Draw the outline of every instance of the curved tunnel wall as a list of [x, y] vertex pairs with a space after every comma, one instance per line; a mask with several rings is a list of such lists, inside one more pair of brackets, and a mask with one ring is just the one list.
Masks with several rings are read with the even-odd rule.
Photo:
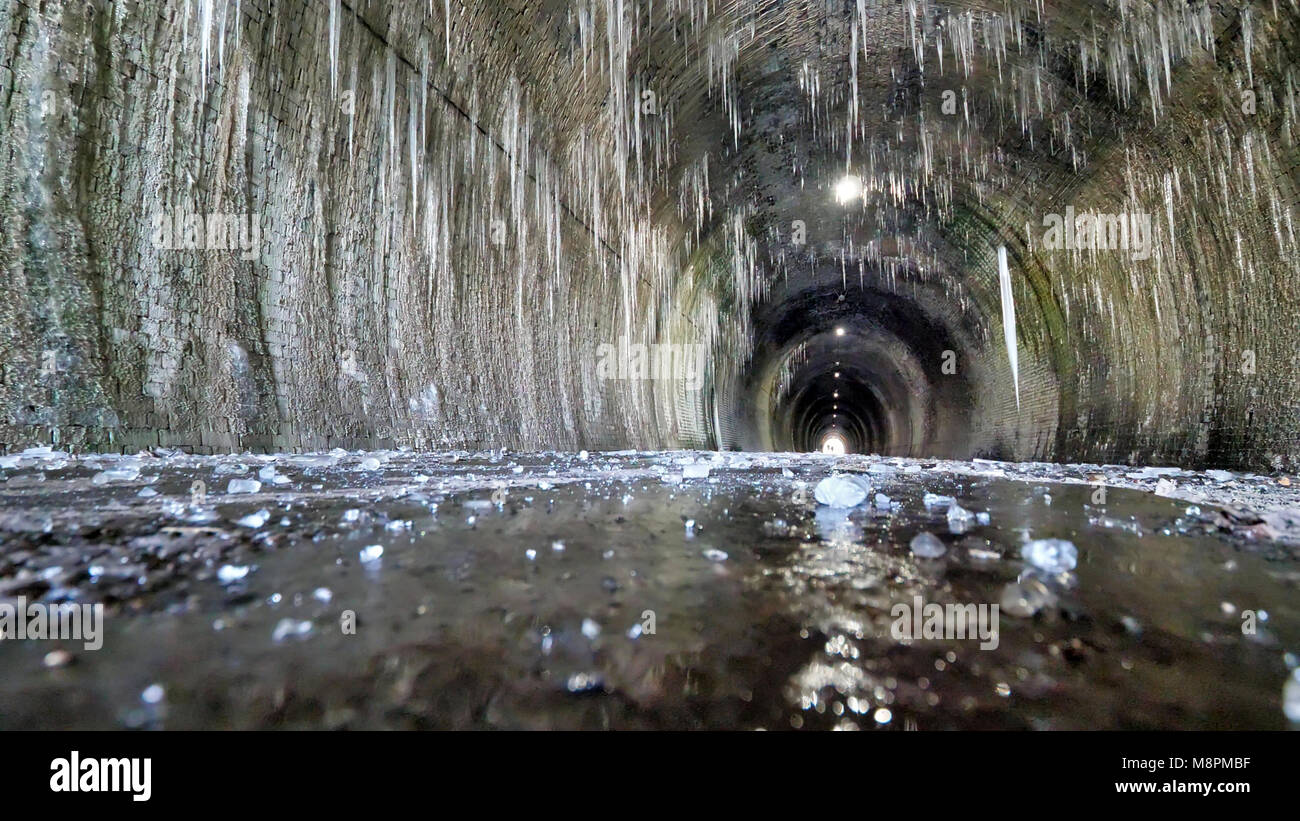
[[[2, 115], [3, 260], [8, 294], [0, 310], [3, 327], [0, 439], [12, 447], [36, 442], [94, 448], [181, 446], [210, 450], [378, 445], [544, 447], [669, 446], [700, 437], [699, 419], [678, 419], [680, 381], [629, 380], [601, 367], [619, 343], [708, 344], [709, 306], [687, 307], [667, 277], [666, 240], [630, 196], [619, 199], [617, 163], [626, 168], [597, 112], [608, 86], [574, 97], [583, 77], [553, 68], [564, 50], [552, 9], [523, 14], [498, 3], [454, 4], [452, 18], [405, 15], [428, 4], [285, 2], [5, 3], [0, 4]], [[241, 241], [209, 240], [212, 219], [239, 218]]]
[[[1273, 2], [975, 3], [668, 2], [416, 3], [316, 0], [106, 3], [2, 1], [0, 7], [1, 256], [9, 298], [0, 303], [0, 443], [107, 448], [281, 449], [402, 444], [417, 446], [806, 448], [825, 424], [817, 371], [781, 371], [830, 322], [848, 323], [856, 348], [863, 448], [919, 456], [1153, 462], [1286, 469], [1300, 460], [1296, 346], [1300, 249], [1295, 236], [1299, 11]], [[1045, 248], [1044, 218], [1072, 210], [1150, 217], [1148, 255]], [[252, 254], [158, 243], [156, 216], [251, 216], [258, 241]], [[661, 346], [703, 363], [698, 379], [626, 379], [638, 346]], [[1005, 346], [996, 256], [1006, 246], [1018, 321], [1019, 403]], [[846, 206], [831, 195], [846, 173], [862, 179], [864, 194]]]

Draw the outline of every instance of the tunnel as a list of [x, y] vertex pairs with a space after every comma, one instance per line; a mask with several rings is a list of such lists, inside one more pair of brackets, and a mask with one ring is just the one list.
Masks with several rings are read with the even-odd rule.
[[[1294, 13], [1265, 4], [1159, 2], [1004, 4], [835, 2], [489, 3], [276, 2], [266, 9], [218, 2], [9, 4], [5, 17], [5, 262], [12, 297], [4, 308], [3, 439], [102, 450], [177, 445], [203, 452], [371, 446], [812, 450], [830, 424], [827, 362], [846, 362], [842, 427], [855, 449], [899, 456], [1142, 463], [1263, 470], [1291, 469], [1298, 453], [1291, 301], [1296, 290]], [[628, 346], [699, 346], [704, 378], [603, 379], [599, 350]], [[1106, 217], [1100, 243], [1073, 229]], [[998, 251], [1005, 248], [1009, 286], [1000, 290]], [[837, 322], [851, 335], [821, 338]]]
[[[150, 613], [202, 611], [174, 653], [221, 652], [234, 624], [256, 623], [260, 641], [306, 658], [333, 642], [348, 590], [372, 607], [433, 614], [484, 574], [522, 586], [477, 593], [514, 616], [485, 629], [465, 604], [434, 632], [347, 644], [372, 670], [351, 680], [346, 710], [315, 689], [287, 705], [266, 695], [288, 675], [273, 654], [247, 662], [261, 685], [158, 681], [173, 718], [136, 692], [108, 727], [824, 727], [857, 717], [865, 727], [1277, 727], [1300, 721], [1299, 620], [1292, 584], [1300, 548], [1300, 363], [1299, 6], [1278, 0], [0, 0], [0, 263], [6, 285], [0, 322], [0, 601], [98, 603], [142, 623], [77, 673], [59, 648], [0, 649], [23, 674], [0, 726], [40, 727], [43, 704], [75, 726], [99, 727], [84, 699], [116, 705], [121, 672], [149, 654]], [[913, 587], [929, 596], [997, 602], [1038, 626], [1003, 635], [1003, 650], [1052, 646], [1049, 665], [1076, 653], [1096, 665], [1117, 640], [1182, 647], [1182, 685], [1138, 717], [1109, 702], [1113, 671], [1096, 672], [1078, 713], [1029, 673], [988, 672], [990, 686], [932, 703], [902, 682], [936, 678], [924, 647], [861, 628]], [[752, 657], [731, 660], [699, 702], [677, 696], [690, 664], [663, 650], [650, 677], [613, 637], [653, 644], [639, 612], [658, 613], [659, 640], [691, 643], [666, 613], [715, 608], [714, 649], [760, 618], [732, 585], [745, 578], [767, 627]], [[1164, 538], [1179, 546], [1167, 580], [1206, 621], [1193, 630], [1145, 583], [1096, 582], [1110, 597], [1083, 605], [1066, 577], [1122, 555], [1126, 579]], [[790, 630], [853, 649], [858, 678], [843, 681], [786, 646]], [[527, 710], [488, 658], [546, 647]], [[1238, 674], [1246, 693], [1214, 713], [1193, 685]], [[1078, 546], [1080, 564], [1031, 578], [1044, 541]], [[389, 677], [402, 679], [402, 712], [357, 707]], [[520, 590], [592, 577], [587, 604]], [[667, 538], [674, 547], [614, 574], [625, 545]], [[722, 591], [685, 584], [677, 542], [708, 572]], [[301, 545], [342, 552], [328, 584]], [[1236, 631], [1246, 611], [1268, 614], [1267, 640]], [[448, 666], [483, 704], [446, 695]], [[1230, 660], [1207, 650], [1214, 630], [1231, 632]], [[91, 698], [46, 679], [67, 667]], [[578, 562], [589, 536], [592, 565], [551, 571], [543, 563]], [[888, 686], [870, 663], [898, 651]], [[599, 708], [566, 699], [597, 691]]]

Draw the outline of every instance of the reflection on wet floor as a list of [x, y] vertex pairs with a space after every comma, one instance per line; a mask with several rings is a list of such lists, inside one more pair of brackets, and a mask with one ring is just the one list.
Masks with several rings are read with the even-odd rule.
[[[751, 729], [1167, 728], [1286, 728], [1285, 700], [1300, 701], [1293, 671], [1300, 642], [1300, 562], [1283, 520], [1139, 490], [1162, 480], [1190, 493], [1252, 493], [1284, 510], [1296, 501], [1268, 478], [1109, 468], [747, 454], [336, 453], [224, 457], [160, 456], [73, 458], [49, 451], [0, 458], [0, 601], [106, 603], [104, 649], [89, 652], [73, 641], [0, 641], [0, 728], [726, 728]], [[932, 605], [998, 606], [997, 637], [900, 635], [898, 614]], [[835, 467], [862, 485], [862, 500], [847, 510], [817, 504], [814, 489]], [[1024, 548], [1036, 539], [1062, 539], [1077, 547], [1077, 564], [1044, 565]]]

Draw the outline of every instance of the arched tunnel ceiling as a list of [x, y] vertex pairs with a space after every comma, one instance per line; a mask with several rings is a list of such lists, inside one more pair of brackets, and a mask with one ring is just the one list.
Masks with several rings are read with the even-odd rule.
[[[73, 435], [93, 447], [169, 441], [206, 447], [308, 447], [330, 442], [489, 443], [520, 447], [709, 445], [724, 448], [809, 448], [826, 425], [825, 371], [837, 360], [858, 377], [857, 447], [901, 454], [1283, 467], [1299, 458], [1295, 330], [1296, 4], [1289, 2], [880, 2], [876, 0], [639, 0], [407, 2], [172, 3], [7, 5], [0, 23], [12, 43], [6, 82], [6, 268], [26, 303], [0, 309], [13, 332], [3, 352], [33, 375], [4, 380], [5, 441]], [[264, 242], [254, 260], [166, 256], [140, 215], [184, 211], [253, 214]], [[702, 379], [612, 377], [602, 354], [638, 346], [698, 346], [708, 354]], [[1129, 249], [1052, 248], [1051, 219], [1076, 214], [1114, 215], [1134, 230]], [[838, 322], [859, 345], [841, 355], [821, 334]], [[996, 259], [1002, 247], [1008, 260], [1005, 295]], [[195, 302], [192, 321], [168, 301]], [[862, 192], [836, 199], [846, 177]], [[123, 115], [135, 140], [112, 132]]]

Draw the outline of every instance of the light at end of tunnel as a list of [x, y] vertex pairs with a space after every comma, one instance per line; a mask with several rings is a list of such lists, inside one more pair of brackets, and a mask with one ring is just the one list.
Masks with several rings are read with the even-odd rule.
[[835, 433], [829, 433], [823, 438], [821, 446], [821, 452], [834, 455], [844, 455], [846, 451], [846, 444], [843, 438]]
[[835, 197], [837, 202], [842, 205], [861, 197], [863, 193], [863, 185], [861, 179], [854, 175], [847, 175], [838, 182], [835, 187]]

